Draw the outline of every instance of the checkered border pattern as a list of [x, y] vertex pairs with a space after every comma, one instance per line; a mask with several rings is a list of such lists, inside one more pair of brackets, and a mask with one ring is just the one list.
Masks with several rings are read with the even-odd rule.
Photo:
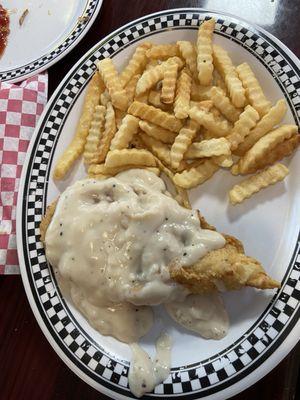
[[[55, 147], [54, 143], [62, 128], [65, 116], [79, 92], [93, 73], [95, 61], [108, 56], [112, 56], [130, 42], [154, 31], [176, 27], [196, 26], [204, 18], [206, 14], [194, 13], [177, 13], [159, 16], [144, 20], [122, 31], [112, 38], [110, 38], [88, 57], [70, 78], [40, 130], [40, 136], [36, 145], [36, 151], [31, 162], [31, 171], [28, 186], [28, 196], [27, 209], [23, 213], [27, 217], [25, 234], [28, 245], [28, 252], [25, 256], [28, 260], [28, 275], [32, 274], [32, 290], [37, 292], [37, 296], [44, 313], [42, 317], [50, 323], [55, 332], [54, 338], [57, 342], [61, 341], [64, 348], [75, 357], [84, 372], [105, 386], [113, 383], [115, 391], [131, 396], [128, 390], [128, 364], [111, 358], [103, 349], [98, 348], [74, 322], [67, 307], [61, 299], [54, 283], [51, 270], [48, 266], [40, 239], [39, 225], [44, 209], [43, 205], [50, 159]], [[259, 318], [257, 323], [236, 343], [222, 353], [208, 360], [204, 360], [200, 364], [172, 369], [171, 374], [165, 382], [156, 387], [154, 397], [161, 398], [167, 395], [184, 395], [187, 399], [189, 394], [197, 392], [202, 395], [209, 393], [209, 389], [221, 384], [229, 386], [231, 377], [250, 369], [254, 362], [257, 362], [272, 345], [278, 346], [279, 340], [288, 329], [299, 307], [300, 293], [300, 245], [299, 241], [282, 287], [273, 300], [272, 306]], [[216, 31], [231, 36], [244, 46], [258, 52], [257, 56], [266, 64], [270, 66], [282, 83], [286, 95], [299, 116], [299, 79], [297, 73], [277, 50], [256, 34], [236, 24], [218, 19]]]
[[57, 47], [52, 51], [43, 56], [36, 60], [28, 64], [23, 67], [5, 71], [0, 73], [0, 81], [4, 82], [13, 79], [24, 76], [37, 70], [42, 67], [46, 66], [50, 62], [56, 58], [63, 52], [72, 45], [75, 40], [84, 32], [86, 28], [89, 23], [91, 17], [94, 13], [100, 0], [90, 0], [85, 12], [83, 15], [89, 17], [85, 20], [82, 20], [82, 22], [78, 23], [68, 37]]

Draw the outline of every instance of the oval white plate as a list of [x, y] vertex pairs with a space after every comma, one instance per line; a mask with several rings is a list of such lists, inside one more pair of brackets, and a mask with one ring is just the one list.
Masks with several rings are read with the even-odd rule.
[[[51, 0], [2, 0], [1, 5], [10, 11], [10, 32], [7, 46], [0, 60], [0, 81], [16, 82], [24, 79], [46, 69], [55, 63], [63, 57], [82, 39], [90, 28], [100, 9], [102, 4], [102, 0], [69, 1]], [[29, 11], [21, 27], [19, 24], [19, 18], [27, 8]]]
[[[74, 308], [62, 298], [51, 269], [47, 263], [39, 235], [39, 223], [47, 205], [59, 195], [68, 185], [86, 174], [80, 160], [67, 181], [57, 184], [52, 179], [53, 166], [72, 137], [83, 100], [85, 88], [95, 68], [95, 62], [104, 57], [111, 56], [118, 67], [123, 67], [138, 42], [147, 38], [157, 43], [166, 43], [182, 39], [195, 40], [198, 21], [211, 16], [217, 18], [215, 42], [220, 44], [229, 51], [235, 63], [249, 62], [261, 82], [266, 95], [273, 103], [280, 98], [285, 97], [289, 106], [284, 122], [299, 124], [299, 61], [283, 44], [266, 32], [230, 16], [197, 9], [179, 9], [166, 11], [144, 17], [121, 28], [110, 35], [88, 52], [70, 72], [51, 98], [33, 137], [23, 172], [19, 196], [17, 226], [19, 258], [22, 276], [29, 301], [41, 328], [58, 354], [75, 373], [95, 388], [116, 399], [132, 398], [127, 379], [130, 354], [128, 346], [96, 332]], [[209, 222], [217, 226], [220, 231], [235, 235], [244, 242], [247, 253], [259, 259], [271, 275], [282, 282], [282, 288], [277, 291], [257, 291], [250, 288], [224, 295], [231, 322], [229, 333], [222, 341], [209, 341], [196, 336], [175, 324], [159, 307], [156, 311], [156, 325], [142, 341], [142, 345], [152, 354], [154, 350], [153, 342], [163, 327], [171, 333], [174, 341], [172, 356], [172, 370], [168, 379], [145, 398], [166, 398], [195, 399], [207, 397], [214, 400], [227, 398], [245, 389], [271, 370], [295, 345], [299, 336], [300, 263], [299, 248], [299, 233], [300, 211], [299, 180], [300, 156], [298, 152], [291, 160], [286, 160], [291, 172], [286, 181], [266, 189], [240, 205], [234, 207], [228, 205], [227, 194], [230, 187], [242, 178], [233, 176], [227, 171], [220, 171], [209, 181], [191, 192], [192, 204], [201, 210]]]

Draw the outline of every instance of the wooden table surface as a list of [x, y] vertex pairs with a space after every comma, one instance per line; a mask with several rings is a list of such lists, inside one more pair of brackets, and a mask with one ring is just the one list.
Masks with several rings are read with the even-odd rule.
[[[0, 399], [7, 400], [17, 399], [22, 400], [65, 400], [69, 399], [78, 400], [109, 399], [87, 385], [68, 369], [52, 349], [39, 328], [29, 306], [23, 287], [20, 276], [0, 276]], [[300, 19], [300, 1], [294, 0], [192, 0], [188, 1], [174, 0], [104, 0], [101, 11], [90, 30], [78, 46], [62, 60], [49, 69], [49, 97], [66, 74], [79, 58], [96, 43], [115, 29], [132, 20], [150, 13], [170, 8], [183, 7], [199, 7], [232, 13], [264, 28], [276, 36], [292, 50], [300, 58], [300, 44], [298, 26]], [[299, 375], [300, 345], [298, 345], [276, 368], [253, 386], [236, 396], [231, 400], [261, 400], [285, 400], [300, 399]]]

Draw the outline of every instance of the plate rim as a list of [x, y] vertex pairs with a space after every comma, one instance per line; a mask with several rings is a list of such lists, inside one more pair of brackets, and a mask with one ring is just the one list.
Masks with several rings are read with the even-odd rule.
[[[259, 34], [263, 33], [266, 37], [276, 43], [291, 59], [300, 69], [300, 62], [296, 55], [283, 43], [273, 35], [264, 29], [232, 14], [228, 13], [224, 13], [217, 10], [196, 7], [192, 8], [188, 7], [179, 8], [169, 9], [145, 15], [129, 22], [110, 33], [97, 43], [80, 58], [77, 63], [73, 66], [52, 95], [40, 118], [39, 122], [31, 139], [23, 169], [21, 178], [18, 198], [17, 215], [17, 221], [20, 221], [20, 215], [22, 216], [22, 209], [20, 205], [22, 201], [22, 195], [24, 188], [25, 178], [32, 149], [36, 140], [44, 118], [51, 106], [53, 101], [70, 77], [77, 69], [81, 62], [97, 49], [104, 45], [111, 38], [115, 36], [120, 32], [144, 19], [148, 19], [168, 13], [189, 12], [215, 13], [220, 16], [229, 17], [243, 23], [247, 28], [256, 30]], [[287, 336], [279, 346], [275, 349], [274, 353], [267, 357], [258, 368], [228, 387], [216, 393], [200, 397], [205, 398], [224, 399], [224, 394], [228, 392], [228, 396], [232, 396], [244, 390], [259, 380], [274, 368], [289, 352], [298, 342], [295, 332], [300, 330], [300, 321], [298, 320]], [[28, 278], [24, 264], [24, 255], [20, 243], [22, 243], [22, 229], [21, 222], [17, 222], [17, 235], [18, 253], [19, 257], [22, 261], [22, 269], [20, 264], [21, 274], [26, 293], [30, 304], [36, 318], [44, 334], [51, 345], [59, 356], [68, 366], [73, 371], [82, 379], [98, 390], [101, 385], [101, 391], [109, 396], [113, 396], [117, 394], [93, 380], [74, 364], [70, 359], [59, 347], [50, 333], [41, 317], [31, 291]], [[118, 392], [118, 398], [128, 398]], [[256, 379], [252, 375], [260, 375]], [[240, 387], [242, 381], [244, 384]]]
[[[11, 83], [17, 83], [22, 81], [46, 70], [55, 64], [66, 56], [85, 36], [90, 29], [99, 13], [103, 4], [103, 0], [85, 0], [85, 10], [88, 8], [89, 4], [95, 1], [95, 4], [93, 8], [93, 13], [86, 23], [82, 28], [80, 34], [72, 41], [70, 45], [61, 51], [57, 56], [52, 58], [49, 62], [45, 62], [40, 66], [38, 66], [27, 72], [22, 73], [17, 71], [21, 70], [24, 68], [29, 68], [43, 58], [52, 53], [58, 48], [64, 44], [72, 34], [76, 28], [77, 24], [73, 25], [71, 31], [53, 48], [47, 52], [44, 53], [34, 60], [29, 61], [27, 64], [18, 66], [18, 67], [6, 70], [0, 70], [0, 82]], [[14, 77], [3, 78], [3, 76], [14, 74], [14, 73], [18, 74]]]

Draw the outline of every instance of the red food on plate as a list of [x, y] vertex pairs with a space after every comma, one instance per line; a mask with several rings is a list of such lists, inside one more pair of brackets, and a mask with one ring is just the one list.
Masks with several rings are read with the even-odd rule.
[[10, 30], [9, 29], [9, 17], [8, 13], [6, 9], [5, 10], [1, 4], [0, 6], [0, 57], [1, 57], [4, 51], [7, 44], [7, 38], [9, 34]]

